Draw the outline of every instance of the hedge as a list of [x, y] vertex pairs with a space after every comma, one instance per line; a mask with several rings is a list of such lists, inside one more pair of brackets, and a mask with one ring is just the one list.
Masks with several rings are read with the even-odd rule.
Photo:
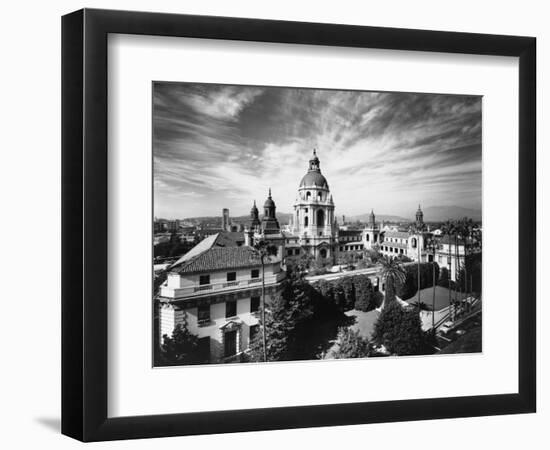
[[[404, 300], [412, 298], [418, 292], [418, 264], [409, 264], [404, 266], [406, 277], [404, 283], [400, 285], [396, 292], [398, 297]], [[435, 267], [435, 274], [436, 284], [439, 277], [439, 267], [437, 263], [433, 262], [428, 262], [426, 263], [420, 263], [420, 289], [424, 289], [433, 286], [433, 267]]]

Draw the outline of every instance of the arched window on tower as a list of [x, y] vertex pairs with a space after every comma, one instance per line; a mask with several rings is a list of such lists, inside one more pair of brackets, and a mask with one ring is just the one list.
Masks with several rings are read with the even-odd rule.
[[307, 191], [306, 196], [306, 200], [307, 200], [309, 201], [311, 197], [311, 192]]
[[321, 227], [324, 226], [325, 216], [324, 212], [322, 209], [317, 211], [317, 226]]
[[318, 201], [322, 201], [322, 192], [318, 192], [317, 197], [318, 197]]
[[305, 216], [304, 221], [304, 226], [307, 227], [309, 223], [309, 219], [308, 216]]
[[416, 248], [417, 246], [417, 240], [416, 238], [412, 238], [411, 242], [412, 248]]

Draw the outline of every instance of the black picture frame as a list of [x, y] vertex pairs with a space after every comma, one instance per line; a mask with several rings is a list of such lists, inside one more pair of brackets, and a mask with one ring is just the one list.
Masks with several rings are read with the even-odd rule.
[[[536, 412], [536, 204], [536, 38], [525, 37], [264, 20], [85, 9], [62, 17], [62, 433], [83, 441], [91, 441], [341, 425]], [[109, 33], [248, 41], [489, 55], [514, 56], [519, 59], [519, 239], [519, 380], [518, 393], [308, 406], [107, 418], [107, 193], [107, 37]]]

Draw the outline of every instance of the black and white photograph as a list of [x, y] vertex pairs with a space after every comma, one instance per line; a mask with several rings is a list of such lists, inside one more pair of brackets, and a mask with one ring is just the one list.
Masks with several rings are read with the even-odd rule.
[[183, 83], [153, 82], [152, 115], [153, 126], [154, 246], [154, 366], [242, 363], [467, 353], [482, 352], [482, 98], [478, 96]]

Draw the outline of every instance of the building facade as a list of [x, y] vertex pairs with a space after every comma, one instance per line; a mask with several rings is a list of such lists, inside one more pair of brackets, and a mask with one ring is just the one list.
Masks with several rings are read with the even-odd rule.
[[224, 248], [215, 244], [220, 236], [211, 236], [199, 244], [170, 267], [166, 282], [161, 286], [158, 299], [159, 337], [161, 342], [164, 335], [171, 336], [175, 327], [180, 324], [199, 339], [199, 354], [202, 362], [219, 363], [235, 361], [248, 350], [255, 333], [259, 332], [259, 317], [261, 304], [262, 280], [265, 284], [266, 302], [279, 293], [286, 275], [282, 267], [280, 258], [273, 256], [266, 259], [264, 266], [264, 278], [259, 253], [253, 248], [245, 245], [229, 246], [227, 239]]

